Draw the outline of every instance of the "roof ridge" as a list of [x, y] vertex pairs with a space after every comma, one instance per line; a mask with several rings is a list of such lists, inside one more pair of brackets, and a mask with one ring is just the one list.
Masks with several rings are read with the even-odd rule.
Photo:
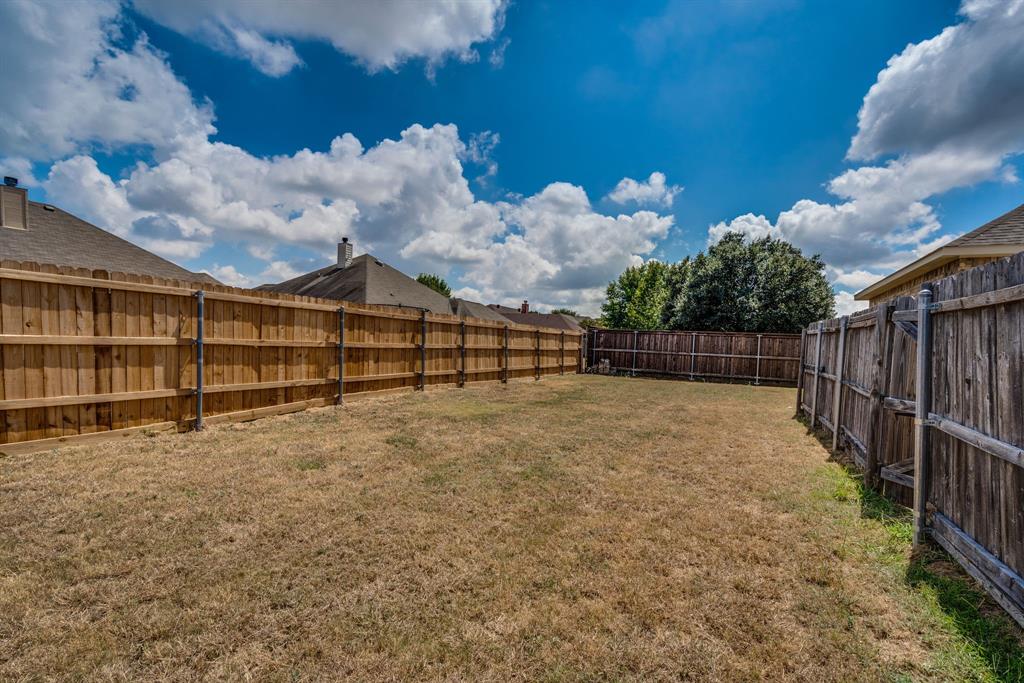
[[[1014, 228], [1020, 228], [1024, 234], [1024, 202], [1018, 206], [974, 229], [962, 235], [949, 243], [945, 246], [961, 246], [969, 243], [980, 236], [996, 228], [1004, 226]], [[1014, 224], [1019, 222], [1019, 226]]]

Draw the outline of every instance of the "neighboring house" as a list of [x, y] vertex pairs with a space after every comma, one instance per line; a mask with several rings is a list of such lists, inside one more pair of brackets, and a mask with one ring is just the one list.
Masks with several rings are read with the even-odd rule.
[[452, 297], [450, 301], [452, 312], [460, 318], [465, 318], [470, 317], [504, 323], [510, 323], [510, 320], [488, 306], [478, 302]]
[[901, 295], [916, 295], [922, 284], [1017, 253], [1024, 250], [1024, 204], [922, 257], [855, 294], [855, 300], [867, 301], [872, 305], [885, 302]]
[[554, 328], [583, 333], [584, 329], [574, 317], [563, 313], [542, 313], [530, 311], [528, 302], [524, 300], [519, 309], [493, 304], [488, 305], [488, 308], [515, 323], [527, 325]]
[[17, 179], [4, 177], [4, 185], [0, 187], [0, 258], [11, 260], [134, 274], [212, 284], [221, 284], [209, 275], [190, 271], [54, 206], [28, 200], [26, 188], [17, 187]]
[[440, 314], [453, 314], [453, 301], [463, 302], [458, 313], [461, 317], [475, 314], [466, 312], [471, 304], [477, 312], [484, 305], [449, 298], [424, 285], [371, 255], [352, 256], [352, 243], [345, 238], [338, 245], [338, 259], [336, 263], [278, 284], [265, 284], [257, 288], [262, 290], [360, 303], [412, 308]]

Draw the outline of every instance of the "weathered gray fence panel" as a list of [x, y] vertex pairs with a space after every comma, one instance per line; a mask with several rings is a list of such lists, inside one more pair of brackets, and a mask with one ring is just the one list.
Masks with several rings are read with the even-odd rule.
[[[818, 357], [816, 344], [822, 344], [818, 367], [805, 361], [801, 368], [802, 394], [798, 396], [798, 410], [833, 432], [835, 444], [865, 469], [865, 481], [905, 505], [913, 504], [917, 517], [915, 541], [929, 535], [941, 544], [1024, 626], [1024, 605], [1021, 589], [1024, 570], [1024, 265], [1023, 253], [930, 283], [933, 303], [918, 297], [901, 297], [887, 305], [850, 315], [843, 339], [837, 319], [811, 324], [800, 338], [803, 359]], [[832, 389], [806, 396], [816, 373], [821, 383]]]

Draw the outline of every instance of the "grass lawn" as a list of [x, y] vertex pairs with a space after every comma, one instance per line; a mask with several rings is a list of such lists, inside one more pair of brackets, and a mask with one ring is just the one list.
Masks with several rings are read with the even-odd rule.
[[161, 435], [0, 460], [0, 679], [228, 680], [582, 680], [605, 679], [792, 680], [1023, 680], [1022, 634], [936, 551], [910, 558], [908, 518], [859, 486], [793, 416], [792, 389], [581, 376], [397, 396], [182, 435]]

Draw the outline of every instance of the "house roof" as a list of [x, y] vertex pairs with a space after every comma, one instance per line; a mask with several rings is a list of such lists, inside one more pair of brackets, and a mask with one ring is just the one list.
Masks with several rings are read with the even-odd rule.
[[1024, 203], [1014, 209], [912, 262], [855, 294], [855, 300], [869, 300], [952, 261], [962, 258], [980, 258], [1009, 256], [1024, 250]]
[[514, 323], [541, 327], [545, 327], [575, 331], [579, 331], [583, 329], [575, 318], [566, 314], [558, 313], [544, 313], [532, 312], [522, 313], [519, 309], [493, 304], [487, 306]]
[[448, 314], [452, 312], [448, 298], [413, 279], [369, 254], [364, 254], [353, 259], [348, 267], [333, 264], [281, 283], [261, 285], [258, 289], [276, 292], [369, 304], [388, 305], [425, 309], [435, 313]]
[[28, 201], [28, 226], [24, 229], [6, 228], [0, 227], [0, 253], [5, 259], [136, 274], [171, 279], [220, 284], [217, 280], [206, 274], [192, 272], [115, 235], [52, 205]]
[[1024, 244], [1024, 203], [1009, 212], [965, 234], [946, 245], [950, 247], [965, 246], [996, 245], [1019, 245]]
[[450, 299], [452, 313], [461, 318], [465, 318], [469, 317], [505, 323], [512, 322], [497, 311], [486, 305], [480, 303], [454, 297]]

